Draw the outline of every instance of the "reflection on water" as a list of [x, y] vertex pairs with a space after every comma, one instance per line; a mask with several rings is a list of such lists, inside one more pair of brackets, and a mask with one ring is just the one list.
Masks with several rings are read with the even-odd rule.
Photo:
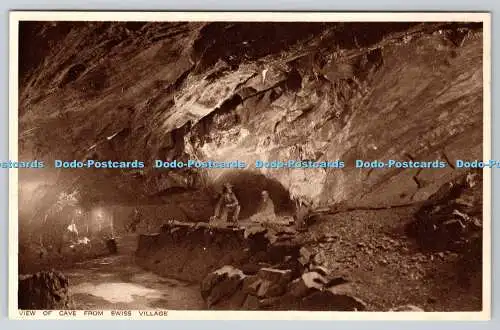
[[118, 282], [116, 283], [103, 283], [96, 285], [89, 283], [83, 283], [71, 288], [72, 294], [87, 294], [101, 298], [111, 303], [132, 303], [137, 295], [138, 296], [149, 299], [157, 299], [162, 297], [162, 295], [158, 290], [147, 288], [138, 284], [130, 283]]
[[143, 283], [156, 283], [156, 284], [168, 287], [184, 287], [189, 286], [189, 284], [175, 279], [165, 278], [156, 275], [152, 273], [139, 273], [141, 274], [136, 274], [134, 275], [130, 278], [132, 282]]
[[68, 277], [70, 285], [70, 291], [76, 309], [151, 309], [196, 310], [202, 309], [204, 305], [200, 292], [199, 286], [176, 280], [162, 277], [141, 268], [135, 262], [135, 256], [131, 253], [126, 253], [134, 250], [131, 246], [136, 247], [136, 235], [128, 237], [123, 237], [119, 240], [120, 254], [95, 259], [87, 260], [77, 263], [71, 269], [66, 269], [65, 273]]
[[200, 293], [199, 286], [176, 280], [162, 277], [140, 268], [136, 265], [132, 256], [122, 255], [90, 260], [79, 263], [73, 268], [65, 271], [70, 283], [70, 289], [76, 309], [168, 309], [185, 310], [202, 309], [204, 305]]

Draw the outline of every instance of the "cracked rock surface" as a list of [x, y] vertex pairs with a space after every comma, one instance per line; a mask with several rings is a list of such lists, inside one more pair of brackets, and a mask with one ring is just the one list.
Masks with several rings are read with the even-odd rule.
[[[482, 154], [482, 30], [478, 25], [385, 23], [362, 24], [354, 23], [307, 24], [265, 23], [103, 23], [77, 24], [47, 23], [28, 23], [21, 32], [27, 41], [35, 40], [41, 45], [20, 64], [21, 73], [19, 108], [22, 157], [38, 157], [42, 159], [83, 159], [142, 160], [149, 164], [156, 159], [242, 160], [248, 162], [275, 159], [344, 160], [345, 169], [260, 171], [278, 182], [293, 195], [303, 196], [318, 204], [329, 204], [347, 201], [372, 205], [394, 204], [425, 200], [443, 183], [457, 175], [455, 170], [363, 170], [354, 168], [354, 160], [440, 160], [452, 163], [457, 159], [476, 159]], [[124, 200], [136, 195], [151, 199], [179, 189], [199, 189], [215, 182], [228, 173], [190, 170], [160, 171], [147, 168], [119, 176], [111, 171], [80, 175], [73, 184], [88, 192], [87, 200]], [[65, 171], [56, 178], [63, 181], [73, 180], [77, 174]], [[110, 182], [104, 188], [97, 183], [104, 177]]]

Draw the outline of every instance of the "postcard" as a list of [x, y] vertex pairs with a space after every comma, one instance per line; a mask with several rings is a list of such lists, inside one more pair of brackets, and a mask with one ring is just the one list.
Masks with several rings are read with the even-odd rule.
[[171, 12], [11, 11], [10, 16], [10, 156], [0, 164], [10, 175], [9, 317], [17, 319], [157, 319], [422, 320], [489, 320], [491, 300], [491, 172], [500, 162], [491, 158], [491, 14], [478, 12], [328, 12]]

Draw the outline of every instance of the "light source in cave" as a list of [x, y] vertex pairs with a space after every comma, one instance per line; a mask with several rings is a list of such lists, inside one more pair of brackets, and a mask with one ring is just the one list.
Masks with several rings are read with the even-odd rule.
[[96, 207], [90, 211], [90, 221], [92, 229], [91, 232], [99, 234], [111, 235], [109, 236], [114, 237], [114, 223], [112, 214], [102, 207]]

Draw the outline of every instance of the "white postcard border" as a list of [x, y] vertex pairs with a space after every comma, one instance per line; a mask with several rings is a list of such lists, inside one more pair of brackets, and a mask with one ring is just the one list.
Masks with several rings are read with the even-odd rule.
[[[9, 26], [9, 156], [12, 161], [18, 161], [18, 23], [25, 20], [42, 21], [273, 21], [277, 22], [296, 21], [310, 21], [315, 22], [338, 21], [347, 22], [352, 21], [377, 22], [386, 21], [413, 22], [417, 21], [428, 22], [456, 21], [483, 22], [483, 156], [487, 161], [491, 157], [491, 14], [487, 12], [336, 12], [324, 13], [302, 12], [161, 12], [143, 11], [139, 12], [127, 11], [114, 12], [92, 11], [10, 11]], [[75, 311], [75, 316], [60, 316], [66, 311], [36, 311], [34, 316], [21, 315], [17, 307], [18, 265], [18, 170], [9, 168], [9, 318], [18, 320], [29, 319], [120, 320], [298, 320], [490, 320], [491, 313], [491, 169], [485, 167], [483, 179], [483, 310], [479, 312], [337, 312], [279, 311], [169, 311], [166, 317], [156, 317], [141, 316], [139, 311], [131, 311], [131, 317], [112, 316], [108, 310], [103, 310], [103, 316], [86, 316], [84, 311]]]

